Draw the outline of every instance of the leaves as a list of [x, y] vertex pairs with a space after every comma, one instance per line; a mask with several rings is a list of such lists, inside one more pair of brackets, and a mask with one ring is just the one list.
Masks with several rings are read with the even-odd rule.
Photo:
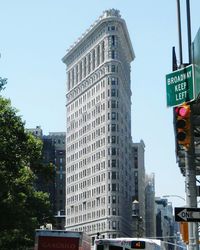
[[[17, 115], [17, 110], [11, 106], [10, 100], [4, 98], [0, 96], [0, 249], [24, 249], [25, 246], [33, 246], [34, 236], [35, 229], [47, 222], [51, 222], [53, 218], [48, 194], [36, 190], [35, 186], [35, 182], [38, 174], [41, 174], [42, 164], [42, 142], [24, 129], [24, 122], [22, 122], [21, 117]], [[47, 175], [51, 172], [51, 168], [47, 168], [42, 173]], [[49, 172], [44, 172], [49, 170]]]
[[7, 84], [7, 79], [5, 78], [1, 78], [0, 76], [0, 91], [4, 89], [6, 84]]

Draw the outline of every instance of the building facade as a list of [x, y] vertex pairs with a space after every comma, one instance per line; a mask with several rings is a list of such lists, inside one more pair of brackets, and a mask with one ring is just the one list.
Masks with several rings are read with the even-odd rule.
[[130, 65], [134, 58], [134, 53], [125, 22], [121, 17], [118, 10], [111, 9], [106, 11], [66, 53], [62, 60], [66, 65], [67, 82], [66, 103], [67, 134], [66, 135], [66, 224], [65, 226], [67, 230], [82, 230], [86, 232], [94, 239], [98, 233], [103, 237], [132, 236], [131, 213], [131, 208], [133, 193], [133, 181], [132, 176], [133, 170], [131, 160], [131, 149], [132, 145], [131, 132], [131, 96]]
[[172, 204], [168, 202], [169, 201], [165, 198], [156, 197], [155, 201], [156, 205], [156, 237], [166, 242], [172, 242], [172, 244], [175, 240], [174, 236], [175, 236], [174, 224], [174, 220]]
[[66, 156], [66, 148], [65, 144], [66, 132], [50, 132], [49, 135], [43, 135], [43, 132], [40, 126], [35, 127], [37, 128], [27, 129], [27, 130], [37, 137], [41, 139], [43, 143], [42, 154], [42, 158], [44, 166], [47, 165], [52, 164], [54, 171], [53, 176], [43, 175], [39, 175], [36, 181], [36, 185], [37, 189], [46, 192], [50, 194], [50, 200], [52, 207], [55, 219], [55, 223], [54, 228], [59, 229], [64, 229], [65, 223], [65, 200], [66, 196], [65, 192], [66, 190], [65, 186], [66, 182], [65, 166], [66, 166], [65, 160]]
[[132, 153], [133, 173], [133, 181], [134, 191], [132, 207], [134, 211], [136, 209], [137, 212], [138, 210], [138, 214], [134, 212], [133, 213], [132, 215], [133, 219], [133, 237], [139, 237], [137, 236], [143, 237], [145, 234], [145, 163], [144, 161], [145, 145], [142, 139], [140, 142], [132, 144]]
[[156, 238], [156, 215], [155, 196], [155, 177], [154, 173], [150, 174], [146, 174], [145, 183], [145, 230], [146, 228], [145, 236], [151, 238]]
[[52, 146], [54, 150], [53, 156], [54, 156], [53, 162], [55, 169], [55, 193], [54, 206], [55, 224], [56, 222], [55, 228], [58, 229], [64, 229], [65, 225], [65, 210], [66, 192], [65, 194], [66, 188], [66, 173], [65, 169], [66, 165], [65, 158], [66, 160], [66, 143], [65, 145], [66, 133], [64, 132], [50, 132], [48, 136], [43, 137], [43, 141], [48, 140], [50, 140]]

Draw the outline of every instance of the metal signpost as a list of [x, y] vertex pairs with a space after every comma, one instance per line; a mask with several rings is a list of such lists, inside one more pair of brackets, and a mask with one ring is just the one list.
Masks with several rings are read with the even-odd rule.
[[[178, 18], [179, 38], [180, 60], [180, 65], [177, 65], [176, 57], [173, 57], [172, 64], [173, 72], [167, 75], [166, 76], [167, 107], [175, 107], [183, 105], [186, 103], [190, 106], [191, 117], [193, 114], [193, 105], [200, 95], [200, 65], [200, 61], [199, 57], [200, 53], [200, 33], [198, 33], [198, 37], [195, 39], [195, 43], [193, 45], [193, 50], [192, 52], [191, 33], [190, 10], [190, 0], [186, 0], [187, 27], [188, 49], [188, 63], [184, 64], [182, 61], [182, 48], [181, 25], [180, 4], [180, 0], [177, 0], [177, 10]], [[195, 151], [194, 144], [194, 128], [192, 119], [190, 119], [190, 143], [186, 146], [180, 142], [176, 140], [178, 150], [184, 152], [185, 183], [186, 193], [186, 208], [180, 208], [176, 210], [176, 220], [188, 222], [188, 250], [198, 250], [198, 239], [199, 238], [197, 224], [200, 220], [200, 210], [197, 209], [197, 201], [196, 178], [196, 171], [194, 161], [194, 155]], [[176, 126], [179, 120], [176, 116], [174, 111], [174, 116], [175, 134], [181, 127], [185, 127], [185, 123], [180, 126]], [[186, 65], [190, 65], [186, 67]]]

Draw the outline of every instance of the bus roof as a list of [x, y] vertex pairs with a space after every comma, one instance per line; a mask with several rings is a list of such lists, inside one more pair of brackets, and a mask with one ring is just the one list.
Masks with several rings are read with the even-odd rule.
[[104, 244], [102, 243], [106, 244], [107, 242], [107, 244], [111, 243], [109, 244], [116, 242], [121, 243], [119, 242], [124, 242], [139, 241], [143, 241], [158, 244], [156, 245], [161, 245], [161, 243], [162, 241], [157, 239], [145, 238], [133, 238], [122, 237], [118, 238], [110, 238], [96, 239], [95, 242], [97, 244]]

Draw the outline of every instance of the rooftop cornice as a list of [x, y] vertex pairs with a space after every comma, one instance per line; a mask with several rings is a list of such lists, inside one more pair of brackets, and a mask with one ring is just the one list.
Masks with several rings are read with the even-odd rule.
[[77, 48], [80, 42], [83, 42], [83, 40], [87, 39], [87, 38], [101, 23], [106, 21], [109, 20], [115, 20], [119, 21], [123, 24], [126, 35], [125, 35], [128, 41], [127, 41], [129, 45], [131, 50], [132, 58], [134, 59], [135, 56], [130, 39], [126, 25], [125, 21], [121, 18], [120, 11], [115, 9], [108, 9], [110, 10], [105, 10], [101, 16], [82, 34], [71, 46], [67, 49], [66, 54], [62, 59], [63, 62], [65, 62], [66, 58]]
[[68, 52], [78, 44], [92, 29], [100, 22], [104, 19], [106, 19], [110, 17], [114, 17], [121, 18], [121, 15], [119, 14], [119, 10], [113, 9], [109, 9], [111, 10], [105, 10], [101, 16], [84, 32], [67, 50], [67, 52]]

